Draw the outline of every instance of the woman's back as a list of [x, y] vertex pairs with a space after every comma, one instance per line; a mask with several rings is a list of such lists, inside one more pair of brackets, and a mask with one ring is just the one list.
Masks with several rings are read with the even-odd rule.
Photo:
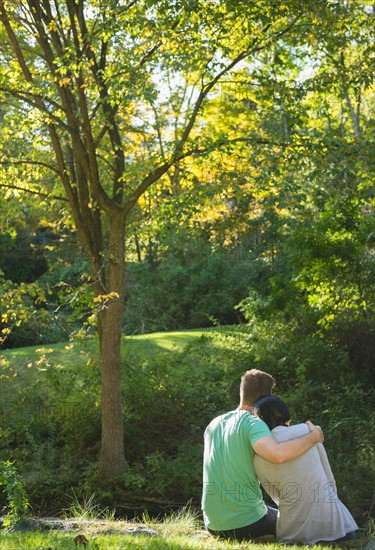
[[[264, 488], [279, 507], [279, 517], [277, 521], [277, 539], [284, 542], [313, 543], [322, 540], [335, 540], [342, 537], [358, 528], [350, 513], [337, 496], [336, 485], [323, 444], [317, 444], [302, 456], [295, 460], [281, 464], [273, 464], [255, 454], [254, 461], [254, 468]], [[293, 426], [279, 426], [273, 429], [272, 433], [275, 439], [280, 442], [296, 438], [309, 432], [307, 424], [298, 424]]]

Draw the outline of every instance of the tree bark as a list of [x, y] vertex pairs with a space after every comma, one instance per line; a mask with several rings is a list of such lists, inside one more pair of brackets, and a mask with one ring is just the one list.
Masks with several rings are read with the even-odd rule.
[[125, 471], [126, 465], [124, 449], [123, 422], [121, 399], [121, 331], [124, 308], [125, 263], [124, 258], [125, 220], [119, 214], [112, 219], [109, 234], [108, 283], [109, 293], [105, 296], [97, 297], [99, 307], [98, 318], [99, 340], [102, 380], [101, 389], [102, 432], [101, 439], [101, 447], [99, 461], [99, 472], [103, 480], [114, 479]]
[[101, 477], [106, 479], [114, 477], [124, 472], [126, 465], [124, 452], [123, 431], [123, 423], [121, 403], [120, 349], [119, 329], [121, 326], [122, 312], [113, 300], [108, 306], [108, 310], [101, 313], [101, 320], [99, 324], [99, 337], [102, 379], [101, 392], [101, 411], [102, 415], [101, 424], [101, 447], [99, 461], [99, 470]]

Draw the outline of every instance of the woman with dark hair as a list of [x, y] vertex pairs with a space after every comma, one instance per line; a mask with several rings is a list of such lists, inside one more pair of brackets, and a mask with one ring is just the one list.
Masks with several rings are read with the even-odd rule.
[[[273, 464], [258, 455], [254, 455], [253, 464], [258, 477], [263, 487], [280, 509], [276, 526], [277, 541], [292, 543], [312, 544], [323, 541], [353, 540], [358, 527], [350, 513], [337, 496], [336, 485], [323, 444], [318, 442], [304, 454], [294, 460], [281, 464]], [[309, 432], [308, 424], [298, 424], [290, 426], [291, 419], [290, 412], [287, 406], [280, 398], [273, 396], [266, 396], [257, 400], [254, 405], [254, 413], [266, 423], [271, 430], [274, 438], [279, 442], [291, 440]]]

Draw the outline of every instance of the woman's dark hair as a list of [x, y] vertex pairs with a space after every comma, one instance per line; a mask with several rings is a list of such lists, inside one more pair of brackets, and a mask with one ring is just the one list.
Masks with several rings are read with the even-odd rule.
[[276, 427], [281, 425], [285, 425], [289, 421], [291, 417], [290, 412], [286, 404], [279, 398], [275, 396], [266, 396], [259, 398], [255, 403], [253, 409], [255, 414], [263, 420], [268, 426], [271, 430]]

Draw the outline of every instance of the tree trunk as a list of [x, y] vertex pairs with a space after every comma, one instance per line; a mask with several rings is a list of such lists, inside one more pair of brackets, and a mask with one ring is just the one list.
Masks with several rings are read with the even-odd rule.
[[101, 394], [101, 403], [102, 425], [101, 448], [99, 462], [99, 471], [102, 479], [112, 479], [124, 472], [126, 465], [124, 450], [123, 423], [121, 400], [121, 331], [124, 306], [124, 289], [125, 273], [124, 250], [124, 222], [120, 217], [112, 221], [109, 236], [109, 293], [104, 297], [98, 299], [100, 309], [98, 319], [101, 368], [102, 377]]

